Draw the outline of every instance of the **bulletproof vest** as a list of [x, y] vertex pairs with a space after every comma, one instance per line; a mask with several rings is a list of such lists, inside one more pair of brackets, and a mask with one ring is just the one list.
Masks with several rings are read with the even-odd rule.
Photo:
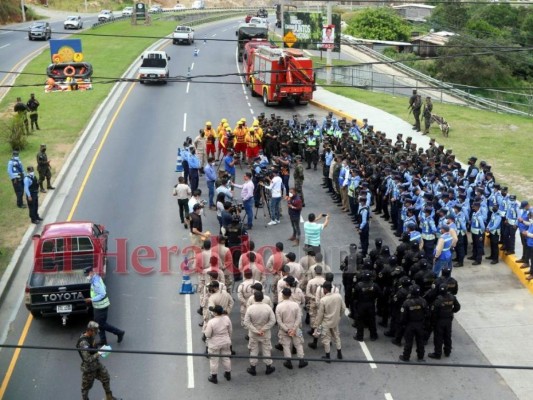
[[449, 294], [441, 295], [437, 296], [435, 303], [435, 311], [437, 319], [448, 319], [453, 318], [454, 300], [454, 295], [447, 293]]
[[[95, 344], [94, 337], [90, 337], [85, 335], [86, 334], [82, 334], [78, 340], [76, 344], [76, 348], [80, 349], [81, 342], [86, 341], [88, 342], [91, 348], [95, 348]], [[95, 354], [98, 350], [85, 350], [83, 351], [87, 351], [91, 354]], [[81, 350], [78, 350], [79, 355], [83, 362], [83, 360], [82, 354]]]
[[357, 300], [359, 303], [372, 302], [376, 299], [379, 293], [376, 289], [375, 283], [371, 281], [366, 282], [358, 282], [356, 286]]
[[421, 286], [422, 291], [425, 291], [430, 290], [435, 280], [435, 276], [433, 272], [430, 270], [426, 270], [423, 275]]
[[409, 294], [408, 290], [401, 286], [393, 296], [392, 299], [393, 305], [397, 307], [402, 307], [403, 303], [407, 298]]
[[[360, 207], [357, 216], [357, 223], [360, 224], [362, 223], [362, 214], [363, 210], [367, 210], [368, 212], [368, 207]], [[368, 221], [368, 216], [367, 218], [367, 223]]]
[[37, 156], [38, 162], [41, 163], [45, 163], [49, 160], [47, 160], [47, 156], [46, 152], [39, 152]]
[[377, 283], [378, 283], [382, 289], [388, 288], [392, 286], [391, 268], [387, 265], [385, 265], [383, 269], [379, 272], [377, 280], [376, 284]]
[[414, 298], [406, 300], [403, 307], [408, 310], [408, 322], [422, 322], [425, 317], [425, 311], [426, 303], [424, 299], [417, 297], [419, 298]]
[[12, 173], [19, 173], [21, 178], [23, 176], [23, 172], [21, 164], [19, 160], [14, 160], [16, 159], [12, 158]]
[[456, 280], [452, 277], [439, 277], [435, 282], [435, 286], [438, 287], [437, 282], [440, 278], [443, 281], [439, 283], [445, 283], [447, 286], [448, 292], [454, 295], [458, 294], [458, 285]]
[[31, 176], [30, 175], [26, 175], [27, 178], [31, 179], [31, 184], [29, 185], [29, 189], [30, 193], [34, 193], [38, 192], [39, 188], [39, 185], [37, 177], [35, 175]]

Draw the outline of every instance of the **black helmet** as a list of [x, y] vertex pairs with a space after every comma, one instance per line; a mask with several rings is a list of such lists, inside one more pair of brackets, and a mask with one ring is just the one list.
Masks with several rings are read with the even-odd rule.
[[446, 277], [450, 277], [451, 275], [451, 268], [449, 267], [444, 267], [441, 272], [442, 274], [442, 276]]
[[402, 276], [398, 281], [400, 285], [404, 288], [409, 288], [410, 284], [411, 286], [411, 281], [409, 277], [405, 276]]
[[448, 288], [447, 284], [440, 284], [438, 288], [439, 295], [440, 294], [447, 294], [448, 292]]
[[418, 297], [420, 295], [421, 291], [420, 287], [417, 285], [415, 284], [410, 287], [410, 293], [412, 297]]
[[382, 245], [383, 241], [381, 238], [377, 238], [376, 237], [375, 242], [376, 247], [380, 247]]
[[362, 275], [362, 280], [366, 282], [370, 281], [372, 276], [371, 272], [369, 271], [365, 271]]

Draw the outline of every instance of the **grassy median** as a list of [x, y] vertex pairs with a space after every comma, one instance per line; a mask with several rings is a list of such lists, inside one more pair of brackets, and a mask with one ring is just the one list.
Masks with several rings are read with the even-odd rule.
[[[41, 104], [39, 110], [39, 124], [41, 129], [28, 137], [28, 146], [19, 154], [24, 166], [36, 165], [36, 156], [40, 143], [47, 143], [48, 156], [51, 161], [53, 180], [58, 173], [67, 157], [95, 110], [108, 95], [114, 84], [113, 78], [119, 78], [144, 49], [161, 37], [167, 36], [179, 22], [159, 20], [148, 26], [132, 26], [129, 20], [101, 26], [71, 37], [81, 38], [84, 56], [84, 61], [90, 62], [94, 67], [92, 91], [81, 91], [44, 93], [47, 66], [51, 63], [49, 48], [29, 63], [22, 74], [17, 78], [15, 85], [0, 103], [0, 130], [4, 129], [6, 121], [13, 115], [13, 107], [17, 97], [21, 97], [25, 103], [33, 92]], [[0, 159], [4, 160], [4, 171], [0, 179], [0, 275], [2, 274], [30, 221], [27, 209], [17, 209], [15, 195], [5, 169], [7, 162], [11, 157], [11, 149], [3, 138], [0, 143]], [[231, 15], [209, 17], [221, 19]], [[92, 36], [92, 34], [109, 35], [108, 37]], [[46, 195], [40, 194], [41, 204]], [[123, 36], [138, 36], [132, 39]]]
[[[447, 120], [451, 127], [450, 133], [448, 138], [443, 137], [437, 125], [431, 125], [430, 136], [447, 148], [451, 148], [460, 161], [466, 162], [470, 156], [476, 156], [479, 161], [484, 160], [491, 165], [497, 181], [509, 186], [510, 192], [517, 195], [519, 199], [533, 199], [533, 190], [530, 173], [533, 169], [533, 159], [530, 155], [533, 118], [524, 117], [479, 110], [457, 105], [443, 104], [434, 101], [433, 111]], [[411, 123], [415, 122], [412, 116], [407, 114], [408, 98], [376, 93], [358, 89], [331, 87], [327, 90], [383, 110]], [[379, 121], [370, 121], [378, 130], [380, 125]], [[357, 110], [352, 110], [353, 114], [361, 119], [366, 115], [357, 115]], [[404, 132], [404, 137], [409, 136], [410, 132]], [[395, 134], [399, 132], [388, 132]]]

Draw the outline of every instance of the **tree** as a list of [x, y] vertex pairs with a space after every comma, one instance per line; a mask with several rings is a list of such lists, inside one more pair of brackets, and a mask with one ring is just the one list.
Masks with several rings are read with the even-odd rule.
[[439, 58], [436, 62], [437, 75], [440, 80], [450, 82], [479, 87], [514, 86], [515, 84], [512, 78], [510, 69], [506, 66], [494, 55], [476, 55], [475, 53], [483, 52], [484, 42], [478, 39], [467, 39], [464, 37], [452, 37], [448, 42], [449, 47], [446, 47], [439, 50]]
[[480, 39], [485, 38], [496, 38], [505, 36], [503, 32], [486, 21], [482, 19], [470, 19], [466, 26], [467, 31], [473, 36]]
[[428, 21], [430, 25], [436, 30], [460, 31], [465, 27], [470, 18], [470, 8], [462, 3], [453, 3], [439, 4], [437, 5]]
[[359, 13], [349, 20], [346, 32], [350, 35], [367, 39], [397, 41], [407, 41], [410, 37], [410, 28], [406, 21], [395, 13], [393, 10], [386, 8], [370, 8]]
[[489, 5], [481, 6], [472, 11], [472, 19], [483, 20], [492, 26], [501, 29], [507, 27], [514, 27], [518, 18], [519, 10], [509, 4], [495, 4], [493, 5]]

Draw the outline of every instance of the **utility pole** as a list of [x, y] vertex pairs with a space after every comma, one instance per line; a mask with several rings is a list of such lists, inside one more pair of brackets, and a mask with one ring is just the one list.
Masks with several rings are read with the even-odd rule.
[[25, 7], [24, 0], [21, 0], [21, 5], [22, 17], [22, 21], [25, 22], [26, 22], [26, 18]]
[[[331, 84], [332, 66], [332, 49], [328, 46], [326, 53], [327, 54], [326, 61], [326, 82], [329, 86]], [[327, 5], [327, 25], [331, 25], [332, 23], [332, 2], [328, 0]]]

